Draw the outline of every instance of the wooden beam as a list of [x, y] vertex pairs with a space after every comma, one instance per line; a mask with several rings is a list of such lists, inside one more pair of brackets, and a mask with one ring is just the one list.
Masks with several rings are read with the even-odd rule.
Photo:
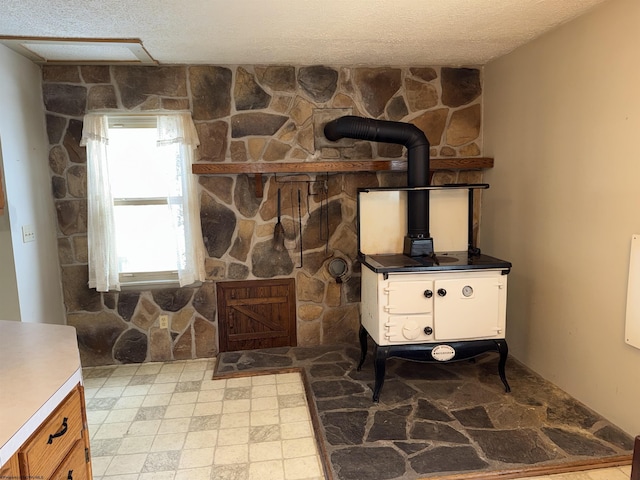
[[[407, 162], [404, 158], [394, 160], [352, 160], [330, 161], [296, 162], [254, 162], [238, 163], [234, 162], [212, 163], [197, 163], [192, 166], [192, 173], [208, 175], [234, 174], [303, 173], [323, 173], [328, 172], [345, 173], [385, 171], [406, 171]], [[430, 167], [431, 171], [446, 170], [470, 170], [488, 168], [493, 168], [493, 158], [481, 157], [473, 157], [471, 158], [435, 158], [430, 160]]]

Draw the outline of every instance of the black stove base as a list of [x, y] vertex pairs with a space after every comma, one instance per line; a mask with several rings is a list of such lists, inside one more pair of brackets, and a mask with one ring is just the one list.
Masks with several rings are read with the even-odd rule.
[[[385, 380], [386, 360], [391, 357], [399, 358], [426, 363], [449, 363], [473, 358], [485, 352], [494, 351], [499, 353], [498, 373], [507, 393], [511, 390], [506, 378], [505, 368], [508, 352], [508, 346], [505, 339], [493, 339], [489, 340], [462, 341], [422, 344], [411, 344], [383, 346], [375, 344], [374, 357], [375, 382], [373, 394], [373, 401], [377, 403]], [[360, 370], [365, 360], [368, 348], [368, 332], [361, 324], [359, 334], [361, 353], [360, 359], [357, 369]], [[444, 345], [452, 347], [455, 352], [453, 357], [447, 360], [436, 360], [432, 355], [434, 348]]]

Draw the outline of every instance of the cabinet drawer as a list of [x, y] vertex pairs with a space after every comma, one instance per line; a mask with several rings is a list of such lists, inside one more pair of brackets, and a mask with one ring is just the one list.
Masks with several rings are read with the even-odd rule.
[[78, 440], [72, 449], [56, 472], [50, 477], [50, 480], [88, 480], [87, 465], [85, 454], [84, 441]]
[[24, 445], [20, 452], [20, 463], [23, 470], [23, 474], [30, 478], [48, 478], [66, 456], [76, 441], [82, 438], [83, 422], [80, 390], [76, 387]]

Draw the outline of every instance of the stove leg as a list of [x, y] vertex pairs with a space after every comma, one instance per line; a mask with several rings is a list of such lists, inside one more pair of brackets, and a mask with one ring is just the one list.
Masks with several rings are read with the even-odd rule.
[[367, 343], [367, 332], [365, 328], [360, 324], [359, 336], [360, 346], [361, 350], [359, 363], [357, 367], [357, 371], [360, 371], [365, 360], [367, 352], [368, 347]]
[[374, 364], [375, 370], [375, 382], [373, 396], [373, 401], [378, 403], [381, 390], [383, 386], [385, 378], [386, 366], [386, 361], [389, 355], [390, 347], [381, 347], [376, 345], [375, 352], [375, 360]]
[[508, 346], [505, 340], [495, 340], [496, 345], [500, 356], [499, 359], [498, 370], [500, 378], [505, 387], [505, 390], [507, 393], [511, 391], [510, 387], [507, 381], [505, 371], [505, 367], [508, 354]]

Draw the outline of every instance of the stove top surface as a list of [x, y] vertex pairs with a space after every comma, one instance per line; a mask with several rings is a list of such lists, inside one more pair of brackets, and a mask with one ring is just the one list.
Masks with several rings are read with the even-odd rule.
[[412, 257], [401, 254], [392, 254], [364, 255], [361, 262], [377, 273], [394, 272], [439, 271], [462, 270], [493, 269], [503, 269], [508, 271], [512, 265], [510, 262], [482, 254], [476, 255], [470, 255], [465, 251], [461, 252], [436, 252], [434, 256]]

